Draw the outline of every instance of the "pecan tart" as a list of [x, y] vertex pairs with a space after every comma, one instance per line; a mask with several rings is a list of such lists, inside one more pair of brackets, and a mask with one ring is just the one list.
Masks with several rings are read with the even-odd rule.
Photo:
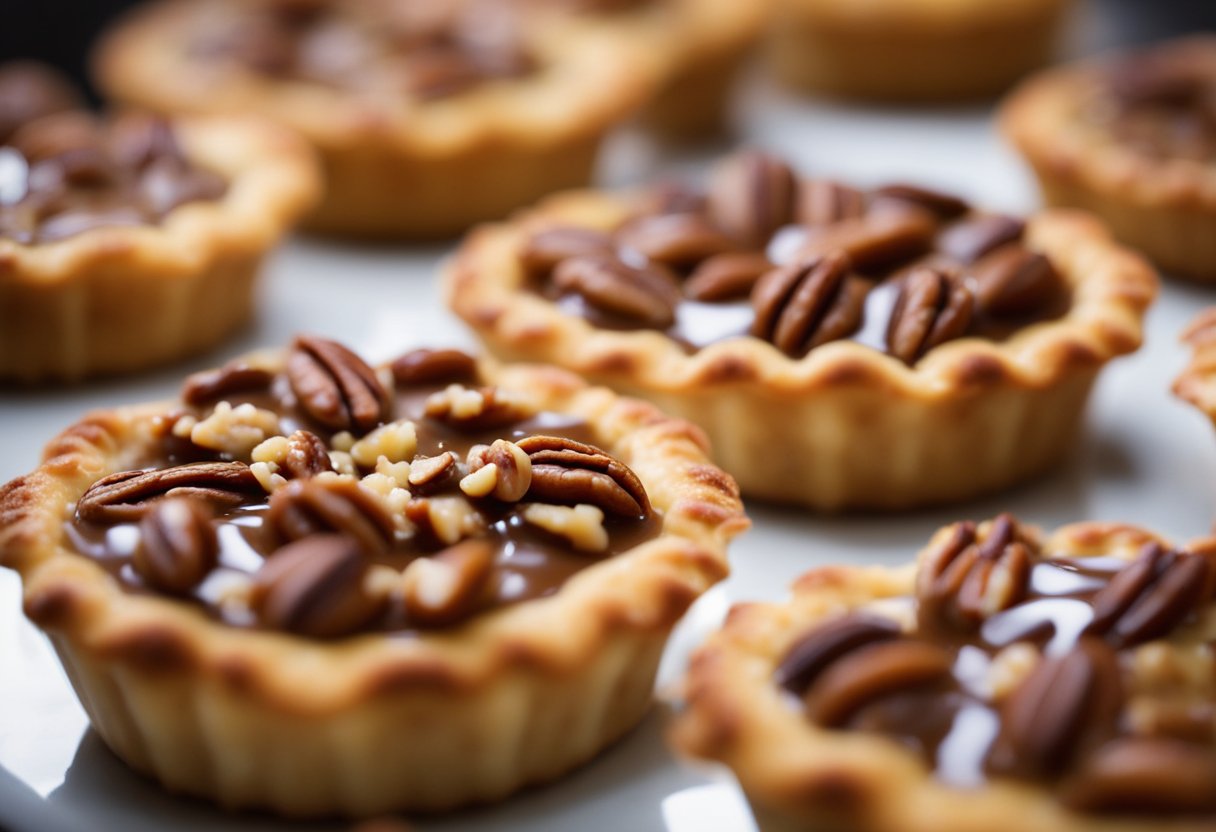
[[493, 370], [456, 351], [414, 351], [375, 369], [337, 342], [303, 335], [286, 352], [251, 356], [188, 379], [179, 402], [100, 412], [69, 429], [47, 447], [43, 467], [0, 490], [0, 563], [22, 573], [26, 614], [50, 635], [95, 729], [120, 758], [176, 792], [207, 797], [227, 807], [258, 807], [293, 816], [435, 810], [501, 798], [527, 784], [546, 781], [589, 759], [636, 724], [645, 713], [668, 632], [692, 601], [727, 572], [725, 544], [747, 525], [733, 480], [706, 461], [703, 435], [694, 427], [550, 367]]
[[1013, 484], [1048, 468], [1069, 448], [1092, 381], [1105, 362], [1140, 345], [1142, 313], [1156, 292], [1156, 276], [1139, 258], [1115, 246], [1098, 223], [1078, 213], [1050, 212], [1023, 219], [977, 210], [957, 197], [904, 184], [863, 191], [828, 179], [802, 178], [774, 156], [752, 151], [730, 158], [717, 168], [705, 193], [676, 184], [628, 194], [577, 193], [553, 198], [528, 215], [472, 233], [445, 276], [449, 303], [500, 357], [557, 363], [698, 423], [708, 432], [717, 458], [750, 496], [828, 509], [905, 507], [958, 500]]
[[1216, 36], [1203, 35], [1156, 45], [1135, 53], [1106, 57], [1048, 71], [1028, 81], [1004, 103], [1000, 121], [1004, 132], [1032, 166], [1048, 203], [1082, 207], [1104, 218], [1120, 240], [1143, 251], [1164, 270], [1197, 280], [1216, 281], [1216, 132]]
[[1050, 61], [1062, 25], [1072, 4], [1071, 0], [1018, 0], [1014, 2], [915, 0], [782, 0], [772, 40], [772, 62], [779, 77], [793, 87], [826, 94], [890, 101], [935, 101], [978, 98], [999, 93], [1028, 71]]
[[1216, 824], [1216, 603], [1216, 538], [1206, 538], [1179, 549], [1143, 528], [1082, 522], [1045, 536], [1004, 514], [985, 523], [962, 522], [940, 530], [913, 565], [902, 569], [827, 567], [800, 577], [787, 604], [742, 604], [692, 660], [687, 680], [687, 705], [671, 733], [677, 746], [690, 754], [724, 762], [735, 772], [766, 829], [883, 830], [887, 832], [1013, 832], [1030, 828], [1047, 832], [1124, 832], [1213, 829]]
[[[273, 126], [236, 119], [166, 121], [134, 114], [106, 118], [72, 109], [25, 122], [0, 141], [0, 379], [34, 381], [138, 370], [172, 361], [216, 345], [251, 317], [254, 285], [262, 259], [316, 195], [317, 175], [310, 151], [294, 137]], [[0, 111], [5, 110], [7, 86], [0, 72]]]
[[100, 85], [115, 99], [161, 112], [258, 112], [272, 117], [300, 132], [318, 148], [325, 168], [327, 194], [305, 224], [320, 232], [362, 237], [419, 238], [451, 236], [478, 221], [494, 219], [553, 190], [588, 183], [602, 135], [639, 106], [653, 85], [652, 63], [643, 45], [574, 15], [537, 27], [517, 4], [474, 0], [436, 0], [424, 3], [381, 0], [172, 0], [141, 8], [103, 40], [95, 61]]

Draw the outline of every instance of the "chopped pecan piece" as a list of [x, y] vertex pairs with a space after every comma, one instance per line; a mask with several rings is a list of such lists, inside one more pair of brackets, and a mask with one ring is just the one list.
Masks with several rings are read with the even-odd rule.
[[953, 657], [948, 650], [928, 642], [904, 639], [869, 644], [850, 652], [828, 666], [810, 686], [803, 697], [810, 720], [826, 727], [841, 727], [862, 707], [884, 696], [944, 681], [950, 677]]
[[605, 312], [618, 314], [651, 326], [660, 328], [669, 326], [675, 321], [675, 308], [680, 298], [680, 290], [675, 278], [663, 267], [653, 264], [638, 269], [628, 265], [615, 256], [588, 255], [573, 257], [562, 261], [556, 268], [553, 275], [553, 283], [559, 290], [578, 294], [590, 305]]
[[650, 504], [644, 486], [631, 469], [599, 449], [567, 438], [541, 435], [525, 437], [516, 443], [531, 459], [531, 482], [527, 495], [530, 500], [568, 505], [583, 503], [593, 505], [611, 515], [640, 518], [650, 515]]
[[[484, 494], [470, 494], [470, 496], [492, 496], [496, 499], [506, 502], [516, 502], [524, 497], [531, 485], [531, 462], [529, 456], [516, 443], [503, 439], [497, 439], [489, 446], [477, 446], [469, 451], [468, 460], [469, 472], [478, 473], [493, 466], [492, 475], [489, 479], [490, 487]], [[462, 490], [468, 493], [462, 481]]]
[[391, 363], [390, 367], [394, 380], [398, 385], [407, 386], [471, 382], [477, 379], [477, 368], [476, 359], [464, 352], [453, 349], [424, 349], [412, 350], [400, 356]]
[[644, 217], [630, 222], [618, 232], [617, 240], [624, 249], [636, 252], [651, 261], [675, 268], [687, 268], [715, 255], [735, 249], [734, 242], [700, 214], [679, 213]]
[[830, 225], [845, 220], [861, 218], [865, 212], [866, 202], [864, 193], [858, 189], [828, 180], [809, 180], [803, 182], [799, 188], [796, 219], [801, 224], [808, 226]]
[[965, 264], [970, 264], [992, 251], [1008, 243], [1021, 239], [1025, 224], [1022, 220], [1005, 215], [994, 214], [975, 217], [961, 221], [949, 227], [938, 236], [937, 247], [950, 256]]
[[991, 750], [987, 764], [993, 772], [1034, 779], [1056, 776], [1086, 750], [1113, 736], [1123, 698], [1121, 676], [1115, 651], [1099, 639], [1083, 637], [1070, 652], [1062, 656], [1044, 659], [1006, 699], [1001, 708], [1001, 731]]
[[1117, 647], [1128, 647], [1165, 636], [1194, 613], [1205, 600], [1211, 566], [1208, 558], [1195, 554], [1168, 550], [1155, 541], [1144, 546], [1136, 559], [1117, 573], [1093, 598], [1094, 617], [1086, 632], [1105, 638]]
[[485, 533], [485, 520], [463, 496], [437, 496], [411, 499], [405, 508], [406, 518], [413, 524], [418, 535], [417, 542], [426, 548], [435, 544], [450, 546], [463, 539]]
[[848, 336], [860, 326], [870, 282], [850, 275], [850, 262], [844, 254], [834, 253], [824, 256], [798, 260], [769, 272], [758, 281], [751, 295], [756, 314], [750, 334], [770, 342], [787, 355], [799, 357], [815, 347]]
[[371, 367], [351, 351], [337, 342], [313, 336], [297, 336], [286, 363], [286, 371], [291, 387], [305, 412], [323, 426], [336, 431], [349, 431], [356, 434], [366, 433], [388, 419], [389, 407], [388, 396]]
[[989, 616], [1013, 606], [1024, 598], [1028, 589], [1031, 566], [1031, 550], [1018, 538], [1016, 522], [1011, 515], [1002, 514], [993, 521], [985, 538], [979, 542], [973, 523], [959, 523], [944, 544], [927, 553], [917, 572], [917, 609], [921, 624], [928, 627], [947, 627], [965, 632], [974, 630]]
[[692, 273], [684, 285], [684, 293], [689, 299], [706, 302], [724, 301], [748, 296], [761, 276], [772, 268], [772, 264], [765, 255], [759, 253], [742, 252], [718, 254], [705, 260]]
[[560, 226], [543, 230], [533, 235], [526, 241], [520, 254], [521, 261], [526, 271], [534, 277], [541, 278], [549, 275], [558, 264], [569, 258], [587, 255], [612, 255], [614, 248], [612, 238], [608, 233], [596, 230], [576, 227]]
[[1010, 244], [996, 249], [987, 254], [968, 270], [978, 305], [987, 314], [998, 317], [1024, 315], [1044, 309], [1064, 291], [1063, 281], [1047, 257], [1017, 244]]
[[781, 160], [764, 152], [744, 151], [726, 159], [713, 172], [709, 186], [708, 211], [711, 220], [731, 237], [748, 246], [762, 246], [777, 229], [789, 223], [793, 216], [797, 179], [791, 168]]
[[342, 535], [316, 534], [279, 548], [257, 572], [252, 602], [261, 622], [268, 627], [317, 638], [332, 638], [350, 634], [368, 625], [382, 611], [386, 599], [368, 593], [363, 586], [368, 564], [358, 542]]
[[450, 451], [430, 457], [417, 457], [411, 462], [408, 480], [411, 490], [422, 494], [439, 490], [448, 483], [458, 472], [456, 458]]
[[268, 389], [275, 376], [268, 370], [254, 366], [238, 359], [219, 368], [196, 373], [188, 377], [182, 387], [181, 395], [184, 402], [195, 406], [213, 403], [233, 396], [237, 394], [262, 392]]
[[450, 625], [467, 617], [481, 607], [484, 591], [494, 563], [495, 546], [485, 539], [469, 539], [455, 544], [431, 556], [419, 558], [410, 563], [403, 575], [404, 590], [403, 598], [408, 624], [427, 627]]
[[156, 501], [140, 521], [140, 540], [132, 556], [132, 564], [135, 571], [150, 586], [170, 593], [185, 593], [197, 586], [216, 565], [218, 554], [218, 538], [212, 522], [212, 513], [207, 504], [195, 499], [173, 498]]
[[535, 403], [527, 395], [513, 390], [491, 386], [476, 388], [466, 388], [456, 383], [429, 397], [425, 404], [425, 415], [463, 431], [474, 432], [503, 427], [529, 418], [536, 413]]
[[133, 521], [142, 517], [153, 501], [165, 497], [194, 497], [219, 508], [234, 507], [262, 493], [262, 488], [248, 466], [239, 462], [214, 462], [179, 466], [160, 470], [119, 472], [100, 479], [87, 490], [77, 504], [77, 517], [87, 522], [112, 523]]
[[385, 551], [393, 544], [395, 531], [394, 522], [378, 496], [355, 481], [344, 477], [294, 480], [271, 495], [265, 520], [267, 527], [282, 540], [291, 541], [326, 532], [341, 533], [357, 543], [363, 552], [371, 554]]
[[287, 479], [301, 479], [312, 477], [322, 473], [334, 470], [327, 446], [317, 435], [305, 430], [297, 430], [287, 438], [287, 446], [282, 460], [279, 464], [279, 473]]
[[974, 306], [974, 297], [957, 275], [951, 272], [923, 267], [914, 270], [905, 278], [891, 316], [886, 336], [888, 352], [911, 366], [934, 347], [964, 335], [970, 324]]
[[817, 627], [797, 641], [788, 651], [776, 672], [777, 683], [800, 696], [818, 676], [831, 664], [845, 655], [864, 646], [900, 638], [901, 631], [897, 624], [887, 619], [860, 613], [852, 613]]
[[1075, 774], [1064, 781], [1063, 800], [1071, 809], [1087, 812], [1110, 812], [1161, 815], [1206, 815], [1216, 811], [1216, 753], [1211, 748], [1175, 740], [1157, 739], [1123, 738], [1108, 743], [1086, 759]]
[[910, 203], [929, 210], [941, 217], [949, 219], [967, 212], [970, 207], [966, 201], [954, 195], [914, 185], [900, 183], [888, 185], [880, 188], [876, 192], [879, 196]]

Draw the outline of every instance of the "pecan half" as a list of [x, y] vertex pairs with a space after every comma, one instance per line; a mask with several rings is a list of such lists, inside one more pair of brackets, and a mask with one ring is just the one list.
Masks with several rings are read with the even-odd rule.
[[1018, 539], [1016, 521], [1009, 514], [1002, 514], [993, 521], [984, 541], [977, 541], [975, 524], [966, 522], [957, 524], [950, 536], [942, 545], [927, 553], [917, 571], [917, 608], [922, 627], [942, 626], [967, 632], [975, 629], [989, 616], [1013, 606], [1023, 600], [1028, 590], [1031, 567], [1031, 553], [1026, 544]]
[[296, 430], [287, 439], [287, 449], [280, 464], [279, 473], [284, 477], [290, 479], [303, 479], [334, 470], [326, 444], [314, 433], [304, 430]]
[[776, 672], [776, 683], [800, 696], [818, 676], [832, 663], [851, 652], [867, 645], [897, 639], [902, 634], [899, 626], [889, 619], [858, 613], [852, 613], [815, 628], [801, 638], [789, 649]]
[[628, 223], [617, 232], [617, 241], [626, 250], [636, 252], [648, 260], [679, 269], [690, 267], [714, 255], [721, 254], [735, 248], [734, 242], [700, 214], [691, 212], [643, 217]]
[[524, 497], [531, 485], [531, 460], [525, 451], [513, 442], [503, 439], [497, 439], [489, 446], [477, 446], [470, 450], [467, 460], [470, 472], [477, 472], [494, 465], [491, 489], [484, 494], [472, 494], [469, 496], [492, 496], [496, 499], [506, 502], [516, 502]]
[[607, 514], [635, 518], [649, 516], [651, 508], [644, 486], [632, 470], [600, 449], [562, 437], [536, 435], [523, 438], [516, 443], [529, 457], [531, 466], [531, 481], [527, 494], [530, 500], [568, 505], [582, 503], [594, 505]]
[[212, 512], [207, 504], [195, 499], [171, 498], [155, 502], [140, 521], [140, 540], [132, 556], [132, 565], [136, 573], [149, 585], [159, 590], [174, 593], [184, 593], [196, 587], [216, 565], [218, 556], [218, 538], [212, 522]]
[[826, 727], [841, 727], [860, 709], [879, 698], [910, 689], [945, 681], [950, 677], [953, 659], [949, 650], [925, 641], [899, 639], [870, 644], [848, 653], [827, 667], [809, 687], [804, 696], [807, 716], [813, 721]]
[[708, 302], [724, 301], [745, 297], [750, 293], [761, 276], [772, 268], [772, 264], [765, 255], [759, 253], [741, 252], [719, 254], [709, 258], [698, 265], [684, 285], [684, 295], [693, 300]]
[[829, 225], [849, 219], [858, 219], [864, 215], [866, 206], [864, 193], [860, 190], [843, 184], [827, 180], [808, 180], [802, 182], [799, 188], [796, 215], [797, 220], [801, 225], [812, 226]]
[[1114, 650], [1098, 639], [1082, 638], [1072, 650], [1063, 656], [1044, 659], [1005, 700], [1001, 709], [1001, 731], [994, 743], [987, 762], [988, 768], [994, 772], [1035, 779], [1057, 775], [1086, 750], [1113, 736], [1123, 696], [1118, 660]]
[[119, 472], [100, 479], [86, 491], [77, 504], [77, 517], [87, 522], [110, 523], [135, 521], [142, 517], [153, 501], [168, 496], [194, 497], [218, 508], [233, 507], [263, 493], [261, 486], [246, 464], [239, 462], [214, 462], [179, 466], [160, 470]]
[[934, 347], [964, 335], [970, 324], [974, 307], [974, 297], [955, 273], [925, 267], [914, 270], [905, 278], [894, 307], [886, 334], [888, 352], [909, 365], [913, 364]]
[[389, 407], [388, 396], [371, 367], [346, 347], [334, 341], [313, 336], [297, 336], [286, 363], [286, 371], [291, 387], [304, 411], [321, 425], [336, 431], [349, 431], [356, 434], [366, 433], [388, 418]]
[[363, 588], [368, 563], [357, 542], [342, 535], [321, 534], [313, 535], [281, 547], [263, 565], [256, 575], [252, 604], [262, 623], [268, 627], [317, 638], [329, 638], [347, 635], [368, 625], [384, 608], [385, 598], [371, 595]]
[[330, 532], [340, 533], [355, 541], [363, 552], [371, 554], [385, 551], [393, 544], [395, 528], [391, 517], [378, 496], [350, 478], [293, 480], [271, 496], [265, 519], [266, 527], [283, 541], [298, 540], [316, 534]]
[[801, 259], [766, 273], [757, 283], [750, 297], [756, 314], [750, 334], [770, 342], [787, 355], [798, 357], [817, 346], [848, 336], [860, 326], [870, 282], [850, 276], [850, 260], [840, 252], [824, 256]]
[[938, 235], [937, 248], [964, 264], [970, 264], [997, 248], [1020, 239], [1026, 224], [1020, 219], [1004, 215], [993, 214], [965, 219], [951, 226]]
[[1211, 566], [1207, 558], [1199, 555], [1168, 550], [1155, 541], [1144, 546], [1135, 560], [1116, 574], [1093, 598], [1094, 617], [1086, 632], [1103, 637], [1118, 647], [1127, 647], [1165, 636], [1194, 613], [1203, 602]]
[[900, 207], [899, 209], [872, 213], [858, 219], [847, 219], [830, 225], [811, 227], [797, 253], [801, 257], [824, 255], [839, 251], [847, 254], [857, 270], [867, 272], [918, 256], [930, 249], [937, 226], [931, 214], [921, 209]]
[[1216, 811], [1216, 753], [1211, 748], [1175, 740], [1122, 738], [1108, 743], [1086, 759], [1075, 774], [1065, 781], [1062, 797], [1064, 804], [1076, 810], [1090, 812], [1111, 812], [1162, 815], [1205, 815]]
[[792, 169], [783, 161], [772, 155], [755, 151], [743, 151], [721, 162], [711, 175], [707, 208], [710, 219], [731, 237], [748, 246], [762, 246], [776, 230], [791, 221], [798, 181]]
[[400, 356], [391, 363], [390, 368], [395, 382], [402, 386], [412, 386], [474, 381], [477, 377], [477, 364], [474, 358], [463, 351], [452, 349], [424, 349], [412, 350]]
[[675, 308], [680, 298], [680, 290], [675, 278], [661, 266], [651, 265], [641, 268], [630, 267], [615, 256], [587, 255], [565, 259], [557, 266], [553, 275], [553, 283], [559, 290], [580, 295], [590, 305], [605, 312], [617, 314], [650, 326], [662, 328], [671, 325], [675, 319]]
[[968, 270], [979, 307], [987, 314], [998, 317], [1024, 315], [1044, 309], [1064, 291], [1064, 282], [1047, 257], [1017, 244], [1008, 244], [987, 254]]
[[875, 193], [879, 196], [913, 204], [929, 210], [943, 218], [951, 218], [967, 212], [970, 206], [966, 201], [954, 195], [914, 185], [899, 183], [880, 187]]
[[468, 539], [460, 542], [433, 555], [415, 560], [405, 569], [403, 599], [407, 622], [412, 625], [426, 627], [450, 625], [469, 616], [481, 606], [488, 579], [493, 568], [495, 546], [485, 539]]
[[612, 238], [607, 232], [577, 227], [560, 226], [542, 230], [534, 234], [525, 242], [519, 255], [522, 265], [531, 276], [541, 278], [549, 275], [560, 262], [573, 257], [585, 255], [611, 255], [614, 250]]
[[253, 366], [241, 360], [236, 360], [216, 369], [208, 370], [190, 375], [183, 384], [181, 394], [183, 402], [193, 405], [206, 405], [237, 394], [267, 391], [274, 377], [273, 373], [265, 369]]

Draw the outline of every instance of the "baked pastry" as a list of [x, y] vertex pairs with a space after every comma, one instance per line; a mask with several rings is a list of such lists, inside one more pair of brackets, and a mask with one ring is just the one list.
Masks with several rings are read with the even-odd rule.
[[1090, 385], [1103, 363], [1140, 345], [1142, 313], [1155, 294], [1156, 276], [1140, 259], [1113, 244], [1098, 222], [1078, 213], [1048, 212], [1025, 220], [976, 210], [957, 197], [903, 184], [866, 192], [822, 178], [801, 179], [780, 158], [748, 151], [719, 165], [706, 192], [675, 185], [622, 194], [584, 192], [555, 197], [519, 219], [473, 231], [448, 268], [445, 287], [449, 303], [496, 355], [505, 359], [553, 362], [698, 423], [708, 432], [716, 458], [750, 496], [826, 509], [909, 507], [964, 499], [1024, 480], [1055, 464], [1071, 445]]
[[1216, 36], [1204, 35], [1158, 44], [1130, 54], [1109, 56], [1047, 71], [1023, 84], [1001, 108], [1000, 127], [1033, 168], [1048, 204], [1083, 207], [1105, 219], [1120, 240], [1143, 251], [1165, 271], [1204, 281], [1216, 281], [1216, 237], [1210, 232], [1216, 223]]
[[667, 633], [694, 599], [727, 573], [726, 543], [747, 524], [732, 480], [705, 460], [704, 437], [694, 427], [549, 367], [493, 369], [455, 351], [415, 351], [375, 370], [337, 342], [305, 335], [284, 352], [251, 356], [187, 379], [181, 401], [94, 413], [49, 444], [42, 467], [0, 489], [0, 562], [23, 575], [26, 612], [52, 639], [96, 730], [120, 758], [176, 792], [207, 797], [229, 807], [258, 807], [293, 816], [435, 810], [498, 799], [527, 784], [549, 780], [588, 760], [637, 723], [646, 712]]
[[1208, 308], [1199, 313], [1183, 332], [1182, 339], [1192, 350], [1191, 358], [1174, 382], [1173, 393], [1193, 405], [1216, 423], [1216, 308]]
[[478, 221], [496, 218], [551, 191], [588, 183], [602, 136], [635, 111], [654, 86], [654, 69], [645, 47], [572, 15], [537, 27], [512, 4], [463, 0], [419, 3], [394, 0], [177, 0], [140, 9], [102, 40], [95, 62], [99, 84], [114, 99], [161, 112], [258, 112], [298, 130], [320, 150], [326, 177], [326, 197], [305, 223], [314, 231], [360, 237], [417, 238], [452, 236]]
[[170, 362], [214, 346], [251, 318], [254, 285], [262, 258], [317, 195], [317, 173], [310, 151], [295, 137], [269, 125], [233, 119], [167, 121], [136, 115], [101, 118], [77, 109], [23, 123], [0, 148], [0, 380], [41, 381], [138, 370]]
[[1211, 646], [1216, 630], [1216, 538], [1205, 538], [1180, 549], [1146, 530], [1122, 524], [1079, 523], [1045, 536], [1003, 514], [988, 523], [956, 523], [937, 532], [914, 566], [899, 568], [826, 567], [802, 576], [786, 604], [743, 604], [732, 609], [726, 624], [692, 659], [686, 685], [687, 704], [670, 735], [681, 751], [727, 764], [738, 777], [764, 829], [883, 830], [887, 832], [1012, 832], [1029, 828], [1051, 832], [1198, 832], [1216, 825], [1216, 667]]
[[1014, 0], [1010, 2], [915, 0], [779, 0], [777, 25], [773, 29], [771, 59], [778, 77], [790, 86], [818, 93], [898, 102], [972, 99], [999, 93], [1026, 72], [1050, 61], [1062, 25], [1072, 4], [1069, 0]]

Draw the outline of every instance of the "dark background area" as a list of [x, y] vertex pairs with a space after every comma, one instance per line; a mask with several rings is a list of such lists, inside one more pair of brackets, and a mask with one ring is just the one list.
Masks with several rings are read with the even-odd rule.
[[[0, 59], [37, 58], [51, 62], [67, 70], [79, 80], [85, 80], [89, 47], [96, 34], [111, 19], [137, 4], [138, 0], [3, 0], [4, 12], [0, 28]], [[1091, 5], [1118, 6], [1118, 13], [1102, 17], [1121, 20], [1121, 29], [1109, 42], [1132, 43], [1148, 41], [1175, 34], [1203, 31], [1216, 31], [1216, 0], [1088, 0]]]

